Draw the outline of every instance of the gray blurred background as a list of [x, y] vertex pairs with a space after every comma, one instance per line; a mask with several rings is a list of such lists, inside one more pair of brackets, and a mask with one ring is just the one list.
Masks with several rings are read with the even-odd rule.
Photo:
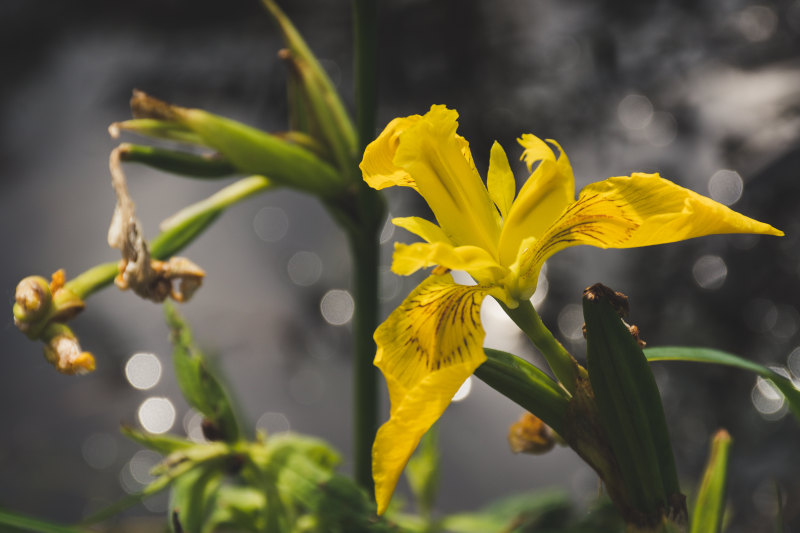
[[[636, 171], [655, 172], [786, 231], [787, 237], [718, 236], [677, 244], [621, 252], [574, 247], [549, 261], [536, 301], [544, 320], [580, 359], [583, 355], [578, 302], [582, 289], [598, 280], [630, 295], [631, 319], [651, 346], [670, 344], [713, 346], [800, 375], [800, 263], [798, 203], [800, 156], [800, 1], [754, 2], [729, 0], [663, 2], [518, 0], [472, 1], [387, 0], [381, 3], [380, 128], [394, 116], [423, 113], [435, 102], [456, 108], [479, 169], [484, 173], [492, 141], [499, 140], [514, 160], [520, 153], [514, 138], [525, 132], [559, 140], [571, 159], [578, 185]], [[158, 459], [119, 436], [119, 422], [196, 435], [198, 421], [179, 397], [170, 365], [167, 335], [159, 307], [110, 288], [90, 298], [86, 311], [71, 323], [86, 349], [97, 355], [97, 372], [84, 377], [61, 376], [43, 360], [40, 344], [29, 341], [13, 327], [10, 310], [15, 285], [23, 276], [65, 269], [70, 277], [95, 264], [118, 258], [104, 240], [114, 203], [107, 167], [109, 123], [129, 117], [127, 102], [134, 87], [180, 105], [204, 108], [268, 130], [286, 129], [285, 72], [275, 53], [281, 46], [276, 29], [256, 1], [144, 0], [136, 2], [5, 0], [0, 4], [0, 221], [0, 284], [9, 308], [0, 328], [0, 507], [59, 521], [72, 521], [146, 484], [148, 468]], [[290, 429], [323, 437], [342, 451], [348, 472], [350, 447], [350, 268], [345, 239], [316, 201], [290, 191], [275, 191], [233, 208], [184, 253], [208, 271], [205, 286], [182, 310], [228, 380], [249, 424], [272, 432]], [[783, 490], [787, 520], [800, 528], [799, 427], [769, 386], [738, 370], [661, 362], [653, 367], [661, 387], [679, 469], [687, 490], [698, 482], [712, 432], [723, 426], [734, 435], [729, 491], [733, 507], [731, 532], [766, 531], [776, 508], [775, 483]], [[543, 457], [512, 456], [504, 436], [522, 410], [478, 382], [442, 419], [443, 475], [439, 511], [470, 510], [495, 498], [531, 488], [556, 487], [568, 491], [579, 505], [586, 505], [597, 491], [597, 480], [569, 449], [558, 449]], [[349, 2], [282, 2], [352, 107]], [[160, 221], [183, 206], [212, 194], [225, 183], [192, 181], [131, 166], [125, 170], [147, 236], [155, 236]], [[537, 359], [532, 350], [489, 301], [483, 310], [488, 344]], [[414, 241], [412, 235], [386, 228], [382, 295], [385, 316], [420, 279], [399, 279], [388, 271], [393, 240]], [[392, 215], [426, 214], [424, 204], [408, 190], [388, 194]], [[163, 514], [165, 499], [157, 498], [127, 515]]]

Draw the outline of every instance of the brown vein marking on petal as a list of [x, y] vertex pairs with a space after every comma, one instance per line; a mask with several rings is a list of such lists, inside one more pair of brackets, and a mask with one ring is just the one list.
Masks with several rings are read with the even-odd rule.
[[565, 211], [538, 242], [539, 245], [534, 255], [527, 263], [524, 269], [524, 275], [529, 275], [550, 256], [562, 249], [577, 244], [587, 244], [602, 247], [608, 247], [624, 243], [640, 225], [635, 219], [626, 202], [610, 199], [599, 194], [590, 194], [582, 197], [568, 207]]
[[[421, 376], [451, 365], [468, 362], [471, 350], [481, 347], [484, 334], [480, 322], [480, 305], [486, 292], [485, 288], [475, 286], [447, 285], [430, 283], [419, 288], [417, 294], [410, 297], [398, 311], [404, 314], [404, 324], [393, 332], [392, 345], [399, 348], [400, 354], [385, 358], [381, 365], [382, 369], [402, 382], [409, 384], [418, 380]], [[415, 358], [416, 363], [408, 359]]]

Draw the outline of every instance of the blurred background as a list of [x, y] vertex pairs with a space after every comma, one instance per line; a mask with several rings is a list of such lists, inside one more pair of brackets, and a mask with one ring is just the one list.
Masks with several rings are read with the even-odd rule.
[[[569, 249], [549, 261], [535, 300], [544, 321], [582, 359], [580, 291], [598, 280], [630, 296], [631, 317], [649, 345], [698, 345], [724, 349], [800, 377], [800, 217], [800, 1], [707, 0], [674, 2], [515, 0], [386, 0], [381, 3], [379, 128], [396, 116], [421, 113], [437, 102], [456, 108], [479, 169], [484, 174], [492, 141], [499, 140], [514, 160], [521, 152], [514, 139], [524, 132], [558, 140], [571, 158], [578, 186], [633, 171], [654, 172], [786, 231], [786, 237], [720, 236], [638, 250]], [[119, 258], [105, 243], [114, 201], [108, 171], [108, 123], [130, 117], [127, 102], [134, 87], [183, 106], [200, 107], [272, 131], [287, 128], [284, 66], [275, 56], [282, 44], [275, 28], [256, 0], [224, 3], [205, 0], [140, 0], [136, 2], [5, 0], [0, 4], [0, 250], [0, 286], [8, 306], [0, 331], [0, 507], [59, 521], [72, 521], [143, 486], [157, 457], [120, 437], [119, 423], [198, 436], [199, 421], [179, 396], [171, 367], [167, 334], [159, 307], [111, 287], [93, 297], [72, 325], [85, 348], [97, 356], [97, 371], [87, 377], [60, 376], [42, 357], [41, 344], [29, 341], [13, 327], [10, 309], [18, 280], [64, 268], [71, 277], [95, 264]], [[346, 240], [316, 201], [290, 191], [274, 191], [234, 208], [183, 253], [208, 271], [205, 284], [191, 302], [180, 307], [225, 376], [249, 424], [273, 432], [289, 429], [323, 437], [340, 449], [348, 472], [350, 447], [350, 270]], [[733, 532], [767, 531], [777, 508], [775, 485], [781, 486], [787, 520], [800, 529], [800, 429], [770, 386], [739, 370], [660, 362], [653, 367], [662, 392], [679, 470], [687, 490], [698, 482], [711, 434], [722, 426], [734, 436], [729, 483]], [[496, 498], [532, 488], [555, 487], [568, 491], [579, 505], [586, 506], [597, 493], [597, 478], [568, 448], [541, 457], [511, 455], [505, 435], [522, 410], [477, 381], [441, 419], [443, 467], [439, 511], [471, 510]], [[348, 2], [282, 2], [352, 107], [351, 25]], [[224, 183], [192, 181], [129, 165], [128, 184], [147, 236], [155, 236], [160, 220], [219, 189]], [[538, 360], [536, 354], [490, 301], [483, 308], [488, 344]], [[385, 267], [381, 287], [384, 317], [420, 279], [400, 279], [389, 272], [392, 241], [416, 238], [389, 225], [383, 233]], [[391, 215], [425, 214], [424, 204], [409, 191], [388, 193]], [[167, 501], [162, 496], [128, 512], [129, 517], [163, 512]], [[518, 182], [525, 177], [523, 165], [516, 164]]]

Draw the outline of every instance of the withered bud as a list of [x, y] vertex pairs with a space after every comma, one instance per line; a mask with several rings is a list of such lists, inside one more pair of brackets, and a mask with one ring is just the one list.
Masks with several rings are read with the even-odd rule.
[[130, 102], [132, 113], [135, 118], [149, 118], [168, 121], [173, 121], [178, 120], [178, 112], [179, 108], [168, 103], [150, 96], [139, 90], [134, 90]]
[[508, 442], [513, 453], [544, 454], [553, 448], [557, 440], [556, 433], [540, 419], [529, 412], [522, 415], [518, 421], [511, 425], [508, 435]]
[[52, 324], [47, 331], [48, 337], [44, 346], [44, 356], [60, 372], [68, 375], [85, 374], [95, 370], [95, 360], [89, 352], [82, 351], [77, 339], [69, 328], [61, 324]]
[[584, 298], [590, 301], [600, 298], [604, 298], [608, 300], [621, 318], [627, 317], [629, 312], [629, 306], [628, 297], [624, 294], [614, 290], [600, 283], [595, 284], [586, 288], [583, 293]]

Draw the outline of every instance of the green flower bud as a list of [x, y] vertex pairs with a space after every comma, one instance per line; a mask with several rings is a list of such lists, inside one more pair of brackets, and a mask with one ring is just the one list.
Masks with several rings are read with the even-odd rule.
[[52, 300], [52, 294], [48, 283], [46, 279], [40, 276], [29, 276], [20, 281], [16, 288], [15, 296], [16, 302], [13, 307], [13, 312], [16, 326], [24, 332], [30, 329], [31, 323], [37, 321], [46, 315], [50, 307]]

